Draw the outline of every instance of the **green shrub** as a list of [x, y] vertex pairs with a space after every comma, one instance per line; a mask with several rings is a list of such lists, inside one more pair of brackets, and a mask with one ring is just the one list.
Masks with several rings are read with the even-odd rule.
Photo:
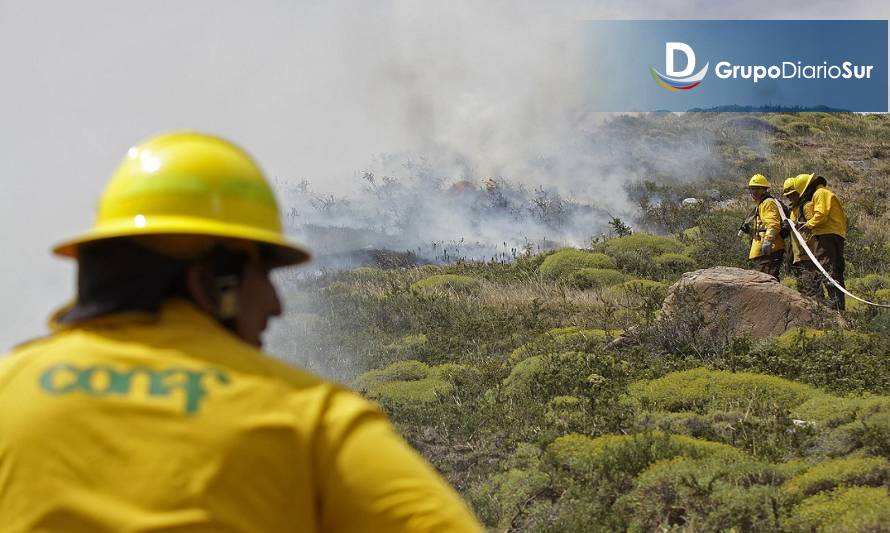
[[729, 411], [740, 409], [762, 412], [777, 408], [790, 409], [819, 394], [817, 390], [805, 385], [768, 375], [748, 373], [735, 373], [724, 371], [713, 371], [703, 368], [676, 372], [654, 380], [637, 382], [631, 385], [631, 394], [640, 401], [643, 406], [654, 410], [707, 412], [716, 410]]
[[878, 457], [850, 457], [825, 461], [815, 465], [805, 472], [787, 481], [783, 486], [783, 491], [795, 500], [799, 500], [824, 491], [832, 490], [838, 487], [855, 485], [878, 486], [890, 483], [890, 462], [886, 459]]
[[791, 415], [796, 418], [815, 423], [819, 428], [832, 428], [851, 422], [860, 416], [867, 418], [881, 412], [890, 413], [890, 397], [885, 396], [839, 397], [827, 394], [817, 395], [791, 410]]
[[854, 345], [859, 346], [870, 341], [871, 337], [869, 334], [856, 331], [838, 330], [824, 330], [805, 328], [791, 328], [774, 340], [777, 346], [787, 349], [799, 344], [806, 344], [814, 341], [818, 342], [834, 336], [833, 340], [842, 344]]
[[778, 529], [779, 518], [776, 514], [775, 503], [779, 495], [776, 486], [782, 479], [781, 474], [769, 464], [750, 461], [727, 461], [713, 458], [693, 459], [683, 457], [655, 463], [636, 478], [634, 489], [619, 500], [616, 506], [628, 519], [630, 531], [654, 531], [668, 529], [672, 526], [680, 526], [692, 531], [744, 530], [751, 531], [773, 531]]
[[821, 493], [806, 499], [797, 507], [788, 525], [791, 531], [819, 531], [874, 532], [888, 531], [888, 524], [890, 524], [890, 497], [886, 487], [852, 487], [842, 488], [826, 493]]
[[594, 328], [583, 328], [577, 325], [549, 330], [540, 337], [512, 351], [508, 360], [512, 365], [531, 356], [566, 351], [593, 352], [599, 350], [605, 344], [621, 335], [622, 330], [606, 330]]
[[551, 279], [562, 279], [579, 270], [587, 268], [594, 269], [614, 269], [616, 265], [615, 260], [604, 254], [584, 251], [572, 248], [563, 248], [556, 252], [547, 256], [541, 264], [539, 270], [543, 275]]
[[751, 240], [743, 240], [737, 236], [738, 228], [750, 211], [750, 205], [738, 203], [724, 208], [711, 211], [702, 216], [699, 222], [699, 238], [692, 241], [689, 247], [688, 254], [697, 264], [703, 267], [718, 265], [748, 268], [747, 259]]
[[430, 369], [432, 377], [435, 377], [459, 387], [475, 387], [479, 385], [483, 378], [482, 373], [479, 369], [469, 365], [450, 363], [435, 366]]
[[427, 336], [423, 334], [404, 335], [392, 343], [385, 344], [380, 347], [381, 355], [384, 355], [386, 361], [395, 361], [409, 359], [418, 359], [422, 358], [426, 350], [429, 340]]
[[607, 287], [621, 283], [633, 277], [616, 269], [586, 268], [582, 268], [571, 273], [565, 279], [571, 285], [580, 289], [589, 289]]
[[[547, 448], [548, 455], [555, 464], [572, 472], [579, 473], [588, 472], [605, 467], [635, 476], [650, 465], [659, 460], [669, 459], [680, 456], [693, 458], [718, 457], [728, 460], [739, 460], [746, 457], [744, 453], [728, 445], [677, 435], [656, 432], [634, 435], [609, 435], [593, 438], [577, 434], [570, 434], [557, 438]], [[616, 454], [623, 456], [627, 461], [615, 463]]]
[[640, 415], [637, 424], [643, 430], [657, 430], [672, 434], [680, 434], [707, 440], [715, 440], [715, 434], [711, 426], [712, 422], [707, 415], [687, 411], [673, 412], [653, 411], [655, 412], [646, 411]]
[[888, 342], [890, 337], [853, 330], [816, 330], [795, 328], [769, 342], [751, 343], [745, 353], [733, 353], [732, 367], [771, 374], [810, 384], [829, 391], [843, 393], [869, 391], [879, 393], [890, 392], [890, 381], [886, 377], [890, 371], [890, 359], [884, 355], [889, 351]]
[[611, 288], [608, 293], [611, 297], [619, 299], [646, 300], [650, 299], [656, 301], [659, 306], [666, 296], [669, 287], [666, 283], [644, 279], [632, 279], [619, 284]]
[[410, 287], [419, 292], [434, 292], [446, 290], [461, 293], [472, 293], [479, 289], [481, 284], [479, 279], [473, 277], [451, 274], [442, 274], [433, 276], [414, 282]]
[[693, 242], [701, 239], [701, 233], [702, 231], [700, 226], [695, 226], [683, 230], [682, 235], [683, 239], [688, 242]]
[[561, 433], [583, 431], [592, 421], [588, 413], [589, 405], [587, 399], [574, 396], [557, 396], [550, 399], [545, 410], [544, 421], [550, 426], [555, 428]]
[[430, 369], [428, 365], [422, 362], [414, 360], [405, 360], [396, 362], [382, 369], [377, 369], [369, 371], [359, 376], [353, 383], [353, 387], [357, 390], [361, 392], [367, 393], [379, 384], [391, 381], [405, 381], [420, 380], [428, 377], [430, 373]]
[[483, 480], [471, 489], [469, 496], [479, 517], [486, 525], [499, 530], [507, 530], [518, 515], [522, 515], [526, 524], [532, 524], [552, 513], [550, 500], [536, 496], [545, 496], [550, 483], [550, 477], [541, 469], [540, 450], [534, 445], [527, 443], [519, 443], [511, 457], [505, 463], [508, 469]]
[[390, 381], [382, 383], [372, 388], [369, 392], [368, 397], [384, 403], [392, 403], [401, 406], [412, 406], [436, 401], [443, 395], [453, 391], [453, 385], [443, 380], [436, 378], [425, 378], [420, 380], [404, 381]]
[[577, 380], [577, 373], [584, 368], [586, 358], [583, 353], [572, 351], [541, 355], [530, 357], [519, 362], [512, 370], [503, 383], [503, 391], [509, 397], [526, 400], [547, 400], [553, 396], [572, 391], [563, 388], [563, 384], [568, 387]]
[[655, 264], [668, 272], [681, 273], [688, 271], [694, 268], [696, 264], [693, 259], [680, 253], [669, 252], [658, 255], [654, 259]]
[[869, 274], [860, 278], [855, 278], [847, 280], [845, 284], [852, 293], [859, 295], [872, 295], [877, 291], [883, 289], [890, 289], [890, 275], [873, 274]]
[[671, 237], [653, 235], [642, 233], [635, 233], [627, 236], [607, 240], [603, 243], [603, 247], [607, 255], [614, 257], [625, 254], [634, 254], [646, 257], [651, 257], [683, 249], [683, 245], [675, 238]]

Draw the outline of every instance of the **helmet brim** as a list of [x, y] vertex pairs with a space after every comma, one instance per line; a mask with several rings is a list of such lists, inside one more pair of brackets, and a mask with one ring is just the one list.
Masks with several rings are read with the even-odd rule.
[[273, 252], [271, 258], [274, 267], [290, 266], [308, 262], [311, 258], [310, 252], [300, 244], [286, 240], [280, 234], [243, 225], [190, 217], [160, 216], [143, 217], [137, 225], [129, 219], [104, 223], [101, 228], [96, 228], [78, 237], [61, 242], [52, 248], [53, 253], [63, 257], [78, 258], [78, 248], [82, 245], [107, 239], [156, 235], [161, 236], [171, 236], [175, 235], [217, 238], [222, 240], [231, 239], [269, 245]]

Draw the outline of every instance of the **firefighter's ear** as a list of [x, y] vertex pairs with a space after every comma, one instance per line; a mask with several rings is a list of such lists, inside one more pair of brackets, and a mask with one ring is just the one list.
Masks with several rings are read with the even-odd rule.
[[217, 299], [212, 284], [212, 273], [209, 264], [202, 262], [198, 262], [190, 265], [185, 269], [185, 284], [187, 292], [192, 301], [202, 310], [213, 316], [217, 316], [218, 306]]

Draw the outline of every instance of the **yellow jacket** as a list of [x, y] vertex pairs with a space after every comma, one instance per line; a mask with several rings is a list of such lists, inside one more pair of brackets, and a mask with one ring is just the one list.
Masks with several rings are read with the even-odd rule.
[[[810, 260], [799, 244], [796, 237], [791, 239], [792, 246], [793, 260], [794, 264], [804, 261]], [[803, 220], [809, 220], [813, 217], [813, 202], [806, 202], [803, 206]], [[800, 219], [800, 211], [798, 207], [792, 207], [789, 217], [792, 223], [796, 224]], [[815, 237], [811, 235], [805, 242], [812, 252], [816, 241]]]
[[813, 216], [807, 221], [806, 226], [811, 229], [813, 235], [835, 234], [846, 239], [847, 227], [847, 219], [842, 206], [836, 195], [823, 185], [817, 187], [812, 196], [812, 201], [814, 208]]
[[0, 531], [7, 533], [38, 531], [90, 532], [174, 530], [184, 532], [305, 532], [482, 531], [457, 494], [399, 437], [378, 409], [352, 392], [274, 360], [241, 341], [184, 300], [170, 300], [156, 317], [133, 313], [95, 319], [20, 347], [0, 361]]
[[780, 234], [781, 228], [781, 217], [779, 213], [779, 208], [773, 199], [769, 198], [760, 202], [753, 224], [753, 229], [754, 233], [748, 259], [756, 259], [762, 255], [762, 251], [761, 247], [763, 238], [768, 236], [773, 241], [773, 251], [784, 250], [784, 243]]

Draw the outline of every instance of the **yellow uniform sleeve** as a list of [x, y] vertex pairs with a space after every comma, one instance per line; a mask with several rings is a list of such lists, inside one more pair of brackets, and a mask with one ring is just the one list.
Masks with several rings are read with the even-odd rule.
[[825, 188], [818, 188], [813, 194], [812, 200], [813, 208], [813, 216], [807, 221], [806, 226], [812, 229], [816, 229], [827, 222], [831, 205], [831, 195]]
[[781, 218], [778, 209], [779, 209], [775, 202], [771, 200], [766, 200], [760, 204], [759, 214], [762, 222], [766, 230], [766, 237], [772, 240], [776, 237], [780, 235], [781, 225]]
[[320, 517], [322, 531], [343, 533], [382, 532], [479, 532], [483, 529], [458, 495], [394, 430], [383, 414], [366, 402], [342, 391], [331, 401], [318, 444], [318, 474], [321, 487]]
[[841, 203], [834, 193], [825, 187], [820, 187], [814, 192], [812, 201], [813, 207], [813, 215], [807, 222], [806, 226], [809, 227], [814, 235], [831, 234], [835, 234], [845, 238], [847, 231], [847, 219]]

